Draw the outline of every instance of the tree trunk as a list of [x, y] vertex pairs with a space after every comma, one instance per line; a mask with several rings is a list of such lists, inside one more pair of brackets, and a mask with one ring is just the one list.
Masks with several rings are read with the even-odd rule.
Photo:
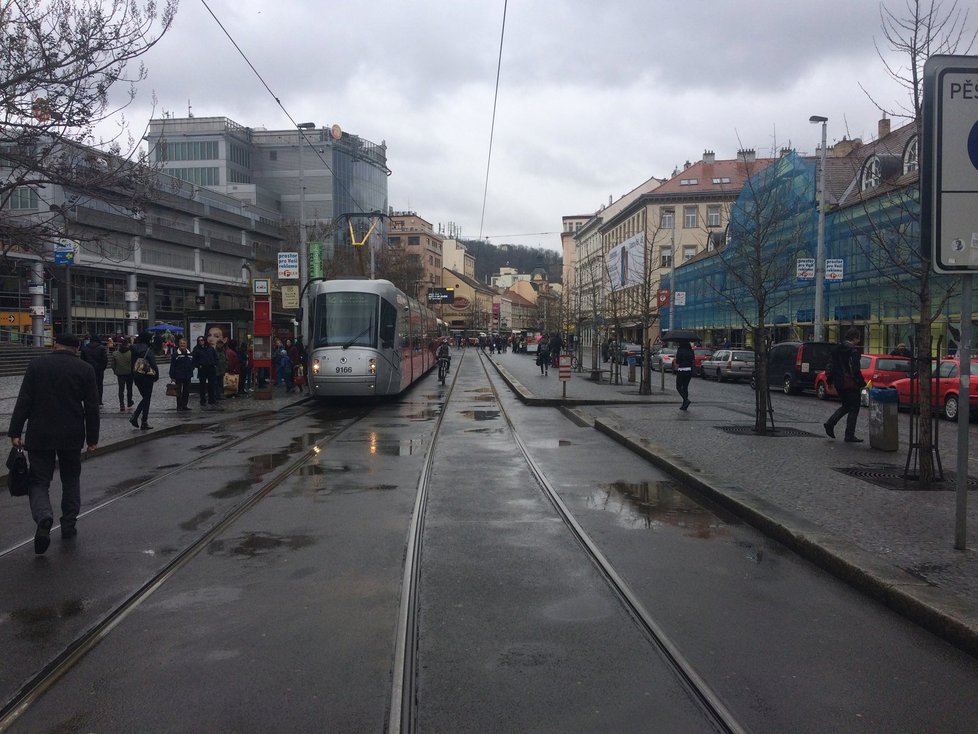
[[752, 329], [755, 363], [755, 421], [754, 432], [763, 435], [768, 433], [768, 411], [770, 403], [770, 395], [768, 387], [768, 347], [765, 328], [758, 326]]
[[930, 299], [925, 287], [921, 292], [920, 305], [921, 320], [917, 327], [916, 355], [919, 391], [919, 413], [917, 420], [919, 476], [920, 487], [929, 489], [934, 479], [933, 444], [933, 412], [931, 394], [931, 355], [930, 332], [931, 322], [929, 317], [930, 311]]

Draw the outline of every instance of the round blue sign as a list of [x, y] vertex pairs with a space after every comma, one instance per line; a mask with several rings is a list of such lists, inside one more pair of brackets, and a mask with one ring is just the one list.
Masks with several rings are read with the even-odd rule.
[[976, 122], [969, 133], [967, 145], [969, 158], [973, 166], [978, 170], [978, 122]]

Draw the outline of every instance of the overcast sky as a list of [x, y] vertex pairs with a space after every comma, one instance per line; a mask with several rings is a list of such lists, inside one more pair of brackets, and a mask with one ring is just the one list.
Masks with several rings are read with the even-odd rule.
[[[328, 2], [309, 0], [207, 0], [208, 4], [281, 102], [280, 108], [199, 0], [182, 0], [172, 29], [144, 59], [149, 73], [127, 115], [138, 135], [152, 114], [186, 116], [189, 101], [195, 116], [226, 116], [247, 127], [289, 128], [294, 121], [331, 125], [388, 147], [389, 203], [396, 210], [413, 210], [436, 226], [454, 221], [464, 237], [558, 249], [562, 215], [590, 214], [652, 176], [667, 177], [686, 161], [697, 162], [706, 149], [731, 159], [742, 146], [766, 155], [783, 145], [814, 153], [821, 129], [807, 121], [812, 114], [827, 116], [829, 144], [845, 136], [875, 139], [879, 113], [859, 84], [889, 108], [903, 103], [904, 93], [886, 75], [873, 43], [884, 46], [879, 7], [873, 0], [822, 0], [816, 4], [778, 0], [603, 0], [510, 0], [507, 11], [492, 156], [483, 224], [483, 203], [504, 0], [392, 0]], [[896, 10], [905, 0], [889, 0]]]

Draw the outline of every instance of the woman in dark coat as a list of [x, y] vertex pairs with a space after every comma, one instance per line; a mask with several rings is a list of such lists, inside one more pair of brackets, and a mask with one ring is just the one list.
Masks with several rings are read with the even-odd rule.
[[[148, 414], [154, 385], [159, 375], [159, 369], [151, 346], [153, 335], [147, 332], [138, 336], [136, 342], [131, 350], [134, 384], [142, 398], [129, 422], [134, 426], [147, 431], [152, 428], [148, 423]], [[137, 368], [137, 363], [141, 359], [148, 361], [149, 371], [141, 373]]]
[[680, 409], [684, 411], [688, 409], [690, 402], [688, 392], [688, 387], [693, 375], [693, 370], [695, 363], [695, 356], [691, 345], [689, 341], [680, 341], [677, 346], [677, 350], [674, 360], [674, 368], [676, 375], [676, 388], [683, 400]]
[[181, 338], [178, 346], [172, 353], [169, 370], [169, 377], [177, 385], [176, 394], [177, 411], [189, 411], [190, 384], [193, 376], [194, 366], [193, 356], [188, 348], [187, 339]]

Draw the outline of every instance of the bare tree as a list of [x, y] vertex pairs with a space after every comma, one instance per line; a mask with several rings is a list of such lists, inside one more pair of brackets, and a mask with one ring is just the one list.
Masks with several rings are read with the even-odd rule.
[[725, 244], [717, 248], [716, 254], [723, 266], [717, 279], [707, 283], [735, 312], [752, 335], [755, 358], [755, 433], [768, 434], [768, 417], [771, 413], [767, 366], [770, 338], [768, 325], [772, 314], [790, 297], [789, 285], [795, 278], [799, 243], [805, 242], [811, 222], [810, 198], [803, 196], [812, 179], [810, 168], [800, 163], [795, 155], [789, 154], [772, 163], [768, 160], [744, 161], [746, 180], [738, 202], [731, 209]]
[[[919, 179], [898, 189], [864, 197], [861, 205], [851, 209], [860, 212], [866, 224], [858, 241], [878, 273], [912, 304], [917, 313], [915, 361], [919, 380], [919, 417], [917, 421], [919, 471], [918, 481], [928, 487], [934, 479], [931, 378], [932, 374], [932, 326], [940, 318], [957, 285], [956, 279], [934, 275], [932, 258], [920, 246], [920, 200]], [[896, 12], [882, 3], [880, 8], [883, 43], [900, 61], [891, 63], [877, 41], [877, 52], [887, 72], [906, 92], [906, 99], [889, 107], [881, 104], [865, 89], [867, 95], [881, 112], [894, 118], [908, 120], [913, 134], [919, 142], [921, 133], [924, 64], [931, 55], [967, 53], [973, 48], [978, 31], [969, 29], [968, 14], [957, 2], [943, 3], [938, 0], [904, 0], [903, 9]]]
[[[135, 85], [147, 76], [144, 66], [131, 64], [153, 46], [172, 24], [177, 5], [176, 0], [166, 0], [160, 7], [155, 1], [41, 0], [0, 0], [0, 167], [5, 172], [0, 182], [0, 259], [5, 259], [13, 249], [42, 256], [53, 239], [70, 235], [84, 246], [97, 247], [98, 234], [84, 235], [71, 230], [62, 203], [52, 199], [57, 190], [69, 197], [94, 197], [136, 215], [144, 209], [154, 178], [142, 163], [146, 161], [120, 112], [135, 98]], [[130, 85], [127, 99], [118, 107], [110, 106], [109, 90], [120, 83]], [[96, 127], [111, 119], [117, 120], [117, 133], [108, 141], [96, 139]]]

